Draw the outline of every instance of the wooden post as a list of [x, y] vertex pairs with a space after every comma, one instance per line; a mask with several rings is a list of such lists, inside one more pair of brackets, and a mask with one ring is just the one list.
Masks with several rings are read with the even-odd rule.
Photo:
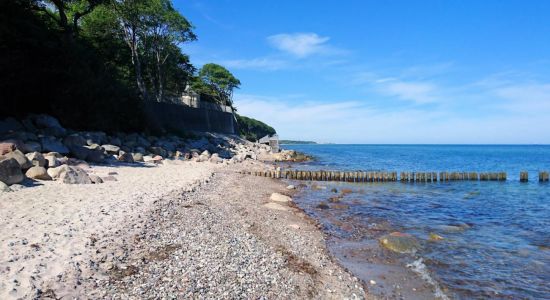
[[545, 171], [541, 171], [540, 173], [539, 171], [539, 182], [548, 182], [549, 180], [549, 172]]
[[528, 173], [527, 171], [524, 171], [520, 172], [520, 182], [528, 182]]

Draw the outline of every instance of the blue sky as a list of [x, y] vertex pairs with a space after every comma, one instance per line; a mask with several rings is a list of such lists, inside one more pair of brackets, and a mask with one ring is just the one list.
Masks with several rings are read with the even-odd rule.
[[240, 113], [263, 121], [275, 127], [281, 138], [343, 143], [550, 143], [550, 1], [411, 1], [228, 1], [175, 0], [175, 5], [196, 27], [198, 41], [181, 46], [196, 66], [213, 61], [226, 67], [243, 82], [234, 99]]

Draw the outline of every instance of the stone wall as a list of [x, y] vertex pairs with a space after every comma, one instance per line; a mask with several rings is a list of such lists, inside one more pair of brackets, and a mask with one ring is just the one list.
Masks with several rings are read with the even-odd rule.
[[182, 105], [168, 103], [148, 102], [145, 106], [146, 111], [151, 122], [159, 127], [166, 129], [174, 129], [186, 131], [189, 130], [204, 131], [208, 131], [229, 134], [237, 134], [237, 126], [235, 118], [233, 114], [229, 112], [225, 112], [223, 108], [208, 106], [198, 108]]

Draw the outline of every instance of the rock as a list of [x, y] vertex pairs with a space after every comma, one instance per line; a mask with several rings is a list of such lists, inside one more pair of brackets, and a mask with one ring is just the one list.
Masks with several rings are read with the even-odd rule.
[[339, 203], [341, 201], [342, 197], [340, 196], [333, 196], [329, 198], [328, 201], [328, 202], [333, 203]]
[[24, 154], [19, 150], [15, 150], [13, 151], [8, 153], [0, 157], [0, 159], [6, 159], [13, 158], [17, 161], [20, 166], [21, 169], [25, 170], [33, 166], [32, 165], [32, 164]]
[[108, 154], [118, 154], [120, 150], [120, 147], [114, 145], [108, 144], [106, 144], [101, 146]]
[[45, 161], [46, 159], [46, 163], [45, 167], [51, 168], [55, 168], [60, 166], [61, 164], [60, 160], [54, 155], [52, 155], [48, 154], [44, 156]]
[[16, 146], [15, 143], [11, 142], [3, 142], [1, 143], [0, 144], [0, 155], [3, 155], [12, 152], [16, 150]]
[[383, 236], [379, 238], [379, 243], [384, 247], [392, 251], [400, 253], [413, 253], [420, 249], [420, 245], [418, 241], [412, 236], [408, 234], [398, 232], [394, 232]]
[[11, 191], [10, 187], [6, 184], [4, 182], [0, 181], [0, 192], [7, 192]]
[[152, 160], [154, 163], [158, 163], [162, 162], [163, 158], [162, 156], [158, 155], [157, 155], [153, 157]]
[[49, 175], [48, 174], [45, 168], [40, 166], [34, 166], [27, 170], [27, 172], [25, 174], [28, 178], [42, 180], [52, 180], [51, 176]]
[[111, 138], [109, 142], [110, 142], [110, 144], [117, 146], [121, 146], [122, 144], [121, 140], [119, 138], [115, 137], [114, 137], [112, 138]]
[[86, 156], [85, 160], [89, 162], [96, 163], [101, 163], [103, 162], [105, 158], [103, 149], [100, 147], [96, 149], [91, 149], [87, 147], [85, 147], [89, 149], [88, 155]]
[[86, 172], [82, 169], [78, 167], [66, 166], [60, 173], [58, 179], [64, 183], [69, 184], [91, 184], [92, 182], [90, 178]]
[[12, 158], [8, 158], [0, 161], [0, 181], [8, 185], [10, 185], [22, 182], [24, 180], [24, 176], [22, 172], [19, 164], [16, 159]]
[[113, 176], [105, 176], [107, 177], [103, 177], [102, 180], [105, 181], [119, 181]]
[[167, 151], [164, 149], [160, 147], [150, 147], [149, 150], [152, 153], [156, 155], [162, 156], [163, 157], [167, 157]]
[[56, 152], [64, 155], [69, 154], [69, 149], [60, 142], [55, 139], [56, 138], [50, 137], [44, 137], [40, 139], [42, 147], [42, 151], [47, 152]]
[[69, 148], [70, 154], [76, 158], [80, 159], [81, 160], [85, 160], [89, 157], [88, 156], [92, 150], [91, 150], [84, 146], [80, 145], [70, 145]]
[[30, 161], [33, 166], [46, 167], [46, 161], [43, 155], [39, 152], [30, 152], [32, 153], [28, 153], [25, 155], [29, 161]]
[[133, 161], [138, 162], [142, 162], [144, 161], [144, 157], [142, 153], [136, 152], [138, 153], [132, 153], [131, 156], [132, 154]]
[[120, 151], [117, 160], [122, 162], [133, 163], [134, 161], [133, 157], [130, 153], [122, 151]]
[[268, 209], [284, 211], [288, 211], [289, 209], [289, 208], [278, 203], [270, 202], [271, 203], [264, 204], [264, 207], [268, 208]]
[[15, 119], [11, 117], [7, 118], [7, 119], [0, 121], [0, 133], [14, 132], [22, 130], [23, 128], [22, 124], [20, 123]]
[[210, 157], [209, 161], [212, 163], [222, 163], [223, 161], [223, 159], [219, 157], [217, 153], [215, 153]]
[[329, 209], [330, 207], [324, 202], [320, 202], [316, 207], [320, 209]]
[[93, 184], [99, 184], [104, 182], [102, 178], [97, 175], [91, 174], [90, 173], [89, 177]]
[[66, 136], [63, 140], [63, 144], [70, 149], [73, 146], [83, 146], [87, 145], [87, 142], [85, 138], [77, 134], [71, 134], [73, 135]]
[[439, 230], [447, 232], [461, 232], [468, 228], [469, 228], [469, 226], [465, 224], [467, 226], [453, 225], [440, 225], [436, 227]]
[[272, 195], [271, 193], [270, 200], [272, 201], [285, 203], [289, 202], [293, 201], [291, 200], [293, 199], [288, 196], [278, 193], [273, 193]]
[[288, 185], [286, 188], [286, 189], [291, 190], [293, 190], [297, 188], [293, 185]]
[[25, 143], [24, 144], [24, 149], [22, 150], [24, 153], [37, 152], [41, 152], [42, 150], [42, 145], [38, 142], [33, 141], [29, 141]]
[[338, 190], [336, 188], [332, 188], [331, 191], [333, 193], [338, 193]]
[[55, 118], [51, 116], [43, 114], [34, 117], [33, 120], [36, 127], [41, 128], [48, 128], [57, 127], [62, 128], [62, 127], [58, 120]]
[[58, 179], [61, 173], [68, 170], [69, 166], [65, 165], [60, 165], [62, 166], [50, 167], [47, 170], [48, 176], [49, 174], [52, 179]]
[[205, 150], [200, 154], [208, 157], [210, 157], [211, 154], [210, 153], [208, 150]]
[[430, 233], [429, 238], [430, 241], [437, 241], [445, 239], [443, 237], [439, 235], [434, 233]]

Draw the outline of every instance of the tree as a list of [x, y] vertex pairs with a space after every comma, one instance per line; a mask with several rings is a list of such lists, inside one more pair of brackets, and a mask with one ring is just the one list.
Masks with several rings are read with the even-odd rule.
[[156, 89], [156, 100], [161, 102], [164, 95], [164, 67], [171, 53], [173, 53], [173, 47], [185, 42], [197, 39], [192, 30], [192, 25], [177, 11], [173, 7], [169, 0], [113, 0], [113, 7], [117, 14], [122, 30], [124, 38], [131, 52], [132, 65], [134, 65], [136, 81], [141, 94], [144, 99], [148, 99], [149, 95], [143, 76], [142, 56], [150, 54], [154, 58], [156, 71], [154, 86]]
[[169, 0], [150, 0], [148, 4], [147, 9], [144, 13], [144, 21], [145, 27], [143, 33], [143, 38], [154, 57], [156, 68], [156, 87], [157, 91], [156, 96], [158, 102], [162, 101], [164, 93], [164, 66], [170, 56], [179, 54], [179, 51], [174, 51], [174, 47], [186, 42], [196, 40], [196, 36], [192, 31], [192, 25], [177, 11], [173, 7]]
[[[42, 11], [52, 18], [64, 32], [67, 41], [71, 41], [74, 37], [78, 36], [79, 30], [79, 22], [81, 18], [89, 14], [98, 6], [108, 1], [106, 0], [38, 0], [34, 2], [35, 4], [35, 9]], [[52, 12], [49, 8], [53, 6], [56, 12]]]
[[232, 75], [227, 69], [222, 66], [212, 63], [208, 63], [210, 64], [206, 64], [200, 69], [199, 74], [200, 79], [215, 92], [217, 98], [220, 104], [224, 104], [226, 105], [233, 106], [232, 97], [234, 89], [239, 88], [240, 84], [241, 84], [239, 80]]

